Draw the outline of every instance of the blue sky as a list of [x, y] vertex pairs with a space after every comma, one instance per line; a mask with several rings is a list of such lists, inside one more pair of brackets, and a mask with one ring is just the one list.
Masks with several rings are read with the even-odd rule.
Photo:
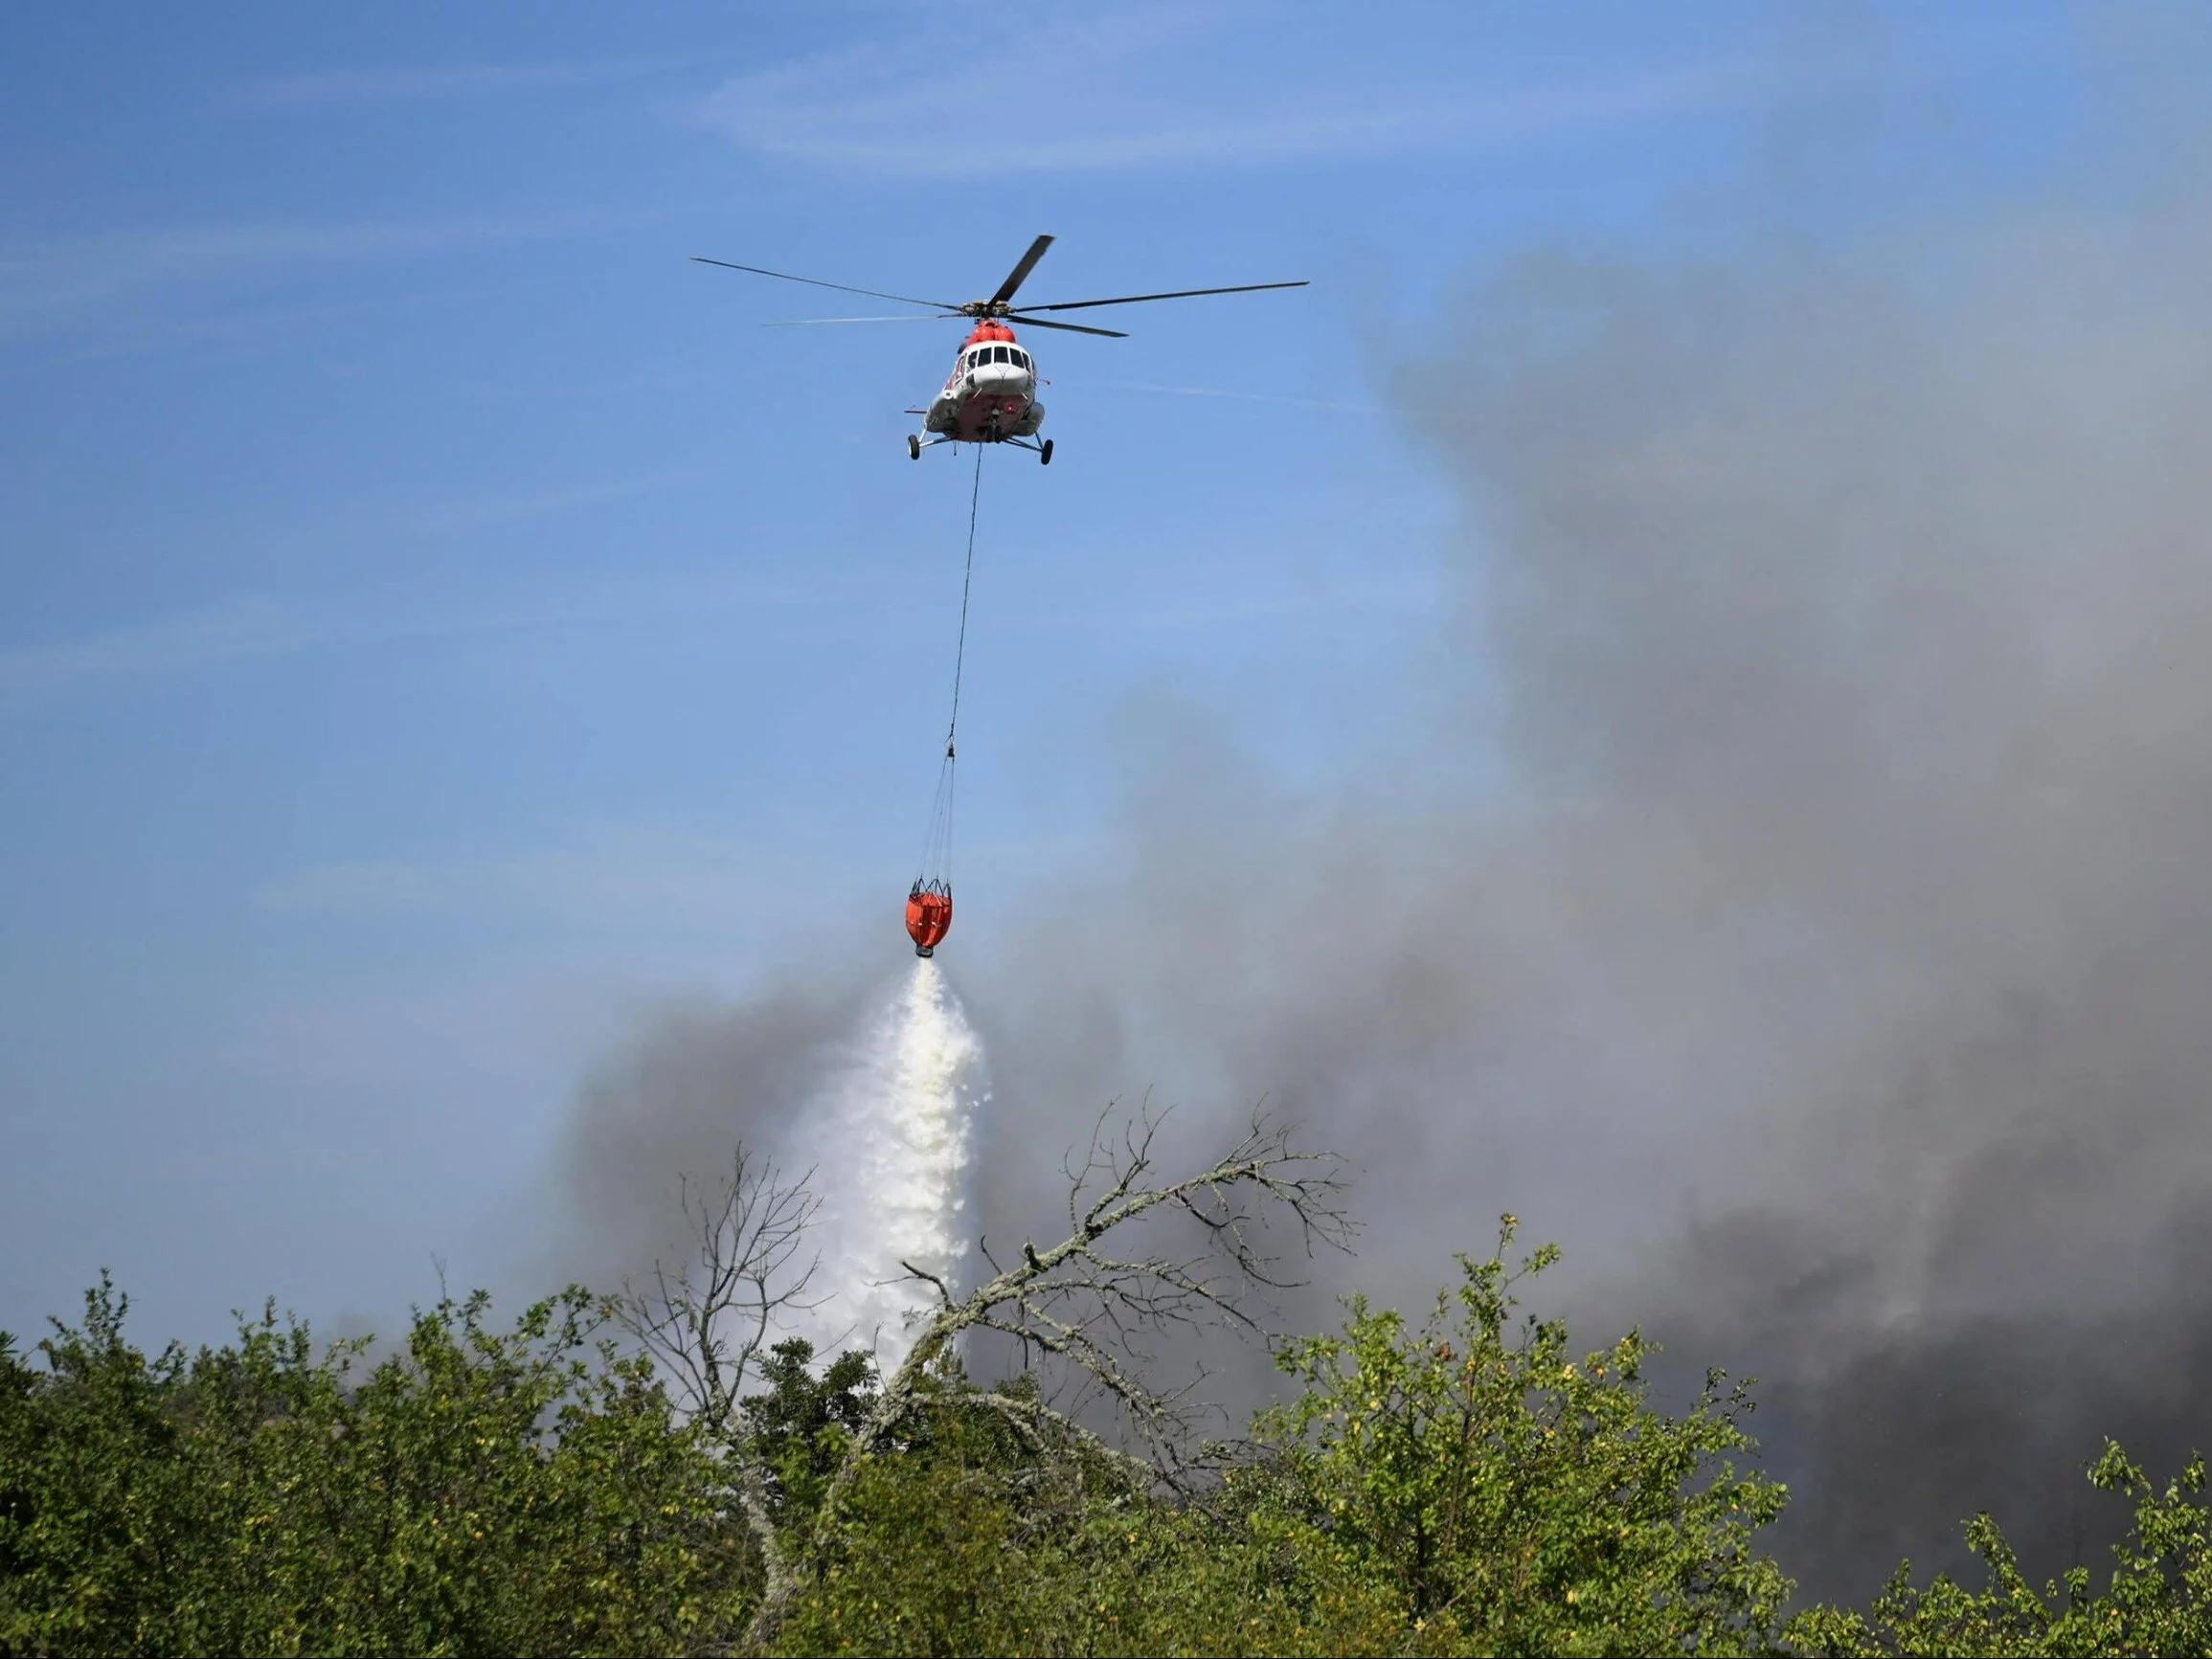
[[1403, 661], [1428, 639], [1436, 544], [1461, 510], [1390, 390], [1471, 276], [1549, 239], [1693, 239], [1728, 192], [1776, 188], [1875, 64], [1908, 96], [1896, 149], [1805, 210], [1821, 235], [2037, 177], [2084, 104], [2065, 14], [2040, 7], [1480, 6], [1029, 6], [1003, 15], [889, 6], [228, 8], [189, 13], [90, 4], [11, 18], [0, 56], [0, 1326], [23, 1331], [109, 1265], [162, 1328], [203, 1336], [266, 1292], [323, 1319], [399, 1306], [430, 1288], [432, 1256], [492, 1274], [583, 1071], [658, 998], [735, 992], [794, 954], [901, 949], [895, 914], [936, 776], [969, 457], [907, 461], [900, 441], [959, 337], [953, 326], [777, 330], [761, 321], [838, 312], [841, 299], [685, 262], [694, 253], [952, 300], [987, 292], [1037, 231], [1060, 237], [1025, 294], [1040, 300], [1305, 277], [1308, 290], [1129, 309], [1126, 342], [1038, 335], [1056, 461], [987, 459], [963, 742], [962, 945], [987, 952], [995, 908], [1083, 859], [1111, 821], [1118, 714], [1162, 694], [1206, 706], [1289, 777], [1322, 780], [1404, 737]]

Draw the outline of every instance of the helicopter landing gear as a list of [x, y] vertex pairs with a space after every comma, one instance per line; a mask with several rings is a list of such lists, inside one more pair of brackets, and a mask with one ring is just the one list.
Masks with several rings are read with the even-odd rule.
[[1053, 440], [1046, 438], [1043, 442], [1039, 451], [1041, 464], [1049, 466], [1052, 458], [1053, 448]]
[[907, 440], [910, 458], [918, 461], [921, 450], [921, 442], [917, 435], [909, 434]]
[[1002, 440], [1007, 444], [1038, 454], [1042, 464], [1050, 465], [1053, 450], [1053, 440], [1048, 438], [1039, 443], [1009, 437]]

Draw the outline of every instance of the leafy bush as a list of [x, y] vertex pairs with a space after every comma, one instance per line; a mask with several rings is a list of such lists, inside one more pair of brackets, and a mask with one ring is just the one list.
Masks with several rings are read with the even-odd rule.
[[530, 1308], [509, 1333], [491, 1330], [482, 1294], [418, 1313], [403, 1350], [371, 1366], [359, 1342], [316, 1352], [305, 1328], [264, 1314], [231, 1345], [188, 1357], [174, 1345], [150, 1358], [124, 1336], [126, 1303], [102, 1280], [78, 1327], [56, 1325], [39, 1372], [12, 1354], [0, 1360], [0, 1650], [26, 1653], [616, 1653], [670, 1651], [736, 1627], [756, 1578], [740, 1532], [723, 1522], [718, 1468], [642, 1366], [594, 1343], [598, 1312], [580, 1289]]
[[772, 1349], [732, 1428], [686, 1423], [645, 1363], [602, 1336], [604, 1309], [575, 1288], [499, 1330], [482, 1294], [419, 1312], [400, 1349], [375, 1360], [363, 1341], [317, 1349], [305, 1328], [265, 1312], [221, 1349], [140, 1351], [124, 1334], [127, 1302], [104, 1281], [28, 1356], [0, 1334], [0, 1654], [740, 1652], [764, 1589], [767, 1536], [798, 1587], [770, 1647], [784, 1653], [1533, 1653], [2077, 1654], [2212, 1652], [2212, 1524], [2201, 1460], [2161, 1490], [2110, 1444], [2090, 1479], [2135, 1501], [2134, 1525], [2101, 1593], [2082, 1568], [2036, 1591], [1986, 1513], [1968, 1528], [1987, 1583], [1913, 1585], [1904, 1566], [1867, 1612], [1818, 1606], [1780, 1623], [1791, 1583], [1755, 1542], [1787, 1498], [1782, 1487], [1736, 1465], [1752, 1454], [1747, 1392], [1718, 1376], [1680, 1417], [1654, 1409], [1641, 1373], [1650, 1348], [1635, 1334], [1575, 1359], [1562, 1325], [1518, 1314], [1517, 1286], [1556, 1259], [1547, 1246], [1509, 1268], [1509, 1217], [1492, 1255], [1467, 1259], [1421, 1324], [1352, 1297], [1341, 1332], [1282, 1343], [1277, 1357], [1300, 1392], [1256, 1418], [1253, 1437], [1209, 1487], [1181, 1491], [1050, 1411], [1027, 1376], [982, 1390], [945, 1358], [889, 1440], [864, 1437], [882, 1394], [869, 1359], [849, 1353], [821, 1366], [803, 1341]]
[[2136, 1505], [2131, 1535], [2114, 1546], [2115, 1564], [2104, 1595], [2090, 1594], [2091, 1573], [2080, 1566], [2037, 1593], [2020, 1570], [2017, 1555], [1986, 1512], [1967, 1525], [1967, 1541], [1984, 1562], [1987, 1582], [1976, 1592], [1940, 1576], [1923, 1590], [1910, 1585], [1909, 1563], [1902, 1564], [1867, 1615], [1824, 1606], [1799, 1616], [1789, 1628], [1794, 1647], [1805, 1653], [1846, 1655], [1983, 1655], [2201, 1654], [2212, 1652], [2212, 1513], [2199, 1498], [2207, 1481], [2203, 1459], [2195, 1458], [2161, 1491], [2110, 1441], [2088, 1474], [2098, 1490], [2132, 1494]]
[[970, 1409], [937, 1419], [928, 1440], [869, 1463], [845, 1504], [833, 1549], [779, 1640], [792, 1652], [1356, 1653], [1772, 1651], [1789, 1581], [1751, 1541], [1786, 1501], [1781, 1487], [1725, 1461], [1753, 1448], [1739, 1421], [1749, 1401], [1713, 1381], [1686, 1416], [1669, 1419], [1648, 1407], [1639, 1370], [1647, 1348], [1635, 1334], [1576, 1363], [1557, 1322], [1513, 1321], [1515, 1282], [1554, 1259], [1546, 1248], [1509, 1272], [1510, 1218], [1494, 1257], [1462, 1260], [1462, 1280], [1420, 1329], [1353, 1298], [1343, 1333], [1286, 1344], [1280, 1363], [1305, 1385], [1298, 1401], [1261, 1415], [1253, 1457], [1201, 1500], [1159, 1501], [1112, 1468], [1042, 1456], [989, 1414]]
[[1261, 1439], [1275, 1449], [1302, 1555], [1344, 1564], [1399, 1598], [1416, 1633], [1435, 1627], [1437, 1648], [1481, 1652], [1622, 1653], [1761, 1651], [1769, 1647], [1791, 1581], [1753, 1547], [1753, 1535], [1779, 1515], [1787, 1495], [1781, 1487], [1727, 1460], [1755, 1449], [1741, 1422], [1751, 1401], [1716, 1373], [1686, 1416], [1670, 1419], [1648, 1406], [1641, 1369], [1650, 1347], [1634, 1333], [1576, 1362], [1562, 1323], [1514, 1318], [1516, 1284], [1557, 1259], [1547, 1245], [1509, 1271], [1503, 1257], [1514, 1230], [1508, 1216], [1491, 1258], [1460, 1257], [1461, 1283], [1439, 1297], [1422, 1328], [1353, 1297], [1344, 1333], [1288, 1345], [1281, 1364], [1306, 1385], [1298, 1401], [1262, 1415]]

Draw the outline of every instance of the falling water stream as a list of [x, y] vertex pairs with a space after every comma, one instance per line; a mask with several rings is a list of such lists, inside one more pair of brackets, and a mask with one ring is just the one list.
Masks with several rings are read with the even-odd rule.
[[794, 1138], [792, 1162], [797, 1169], [814, 1168], [813, 1186], [824, 1201], [816, 1237], [822, 1264], [810, 1294], [823, 1299], [801, 1329], [822, 1350], [869, 1349], [887, 1373], [904, 1356], [937, 1292], [906, 1277], [901, 1263], [910, 1263], [957, 1286], [965, 1268], [968, 1183], [976, 1116], [989, 1096], [982, 1045], [935, 960], [916, 960], [809, 1108]]

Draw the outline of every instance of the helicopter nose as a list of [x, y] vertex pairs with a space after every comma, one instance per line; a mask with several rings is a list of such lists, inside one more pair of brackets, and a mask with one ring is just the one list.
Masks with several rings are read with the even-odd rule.
[[1025, 392], [1028, 384], [1028, 373], [1015, 364], [995, 364], [978, 365], [974, 372], [975, 381], [978, 391], [993, 393], [1015, 393]]

